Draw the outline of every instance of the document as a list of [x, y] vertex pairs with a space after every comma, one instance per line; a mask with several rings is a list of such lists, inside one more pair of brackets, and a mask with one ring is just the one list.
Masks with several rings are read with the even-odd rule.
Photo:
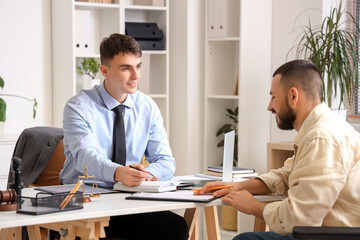
[[201, 202], [205, 203], [210, 202], [216, 199], [212, 194], [206, 195], [194, 195], [194, 191], [173, 191], [173, 192], [151, 193], [147, 193], [143, 192], [135, 193], [125, 198], [125, 199], [132, 200], [149, 200], [166, 201], [170, 201], [191, 202]]
[[145, 181], [140, 184], [140, 185], [132, 187], [129, 187], [124, 185], [120, 183], [115, 183], [113, 190], [114, 189], [115, 190], [129, 192], [154, 192], [156, 193], [161, 192], [172, 191], [177, 189], [178, 182], [172, 181]]

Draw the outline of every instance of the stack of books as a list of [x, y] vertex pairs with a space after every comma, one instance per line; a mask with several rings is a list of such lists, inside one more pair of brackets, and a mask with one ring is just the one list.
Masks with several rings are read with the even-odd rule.
[[[232, 174], [232, 178], [234, 179], [238, 179], [242, 178], [245, 179], [249, 179], [254, 177], [258, 175], [259, 174], [255, 172], [255, 169], [244, 168], [240, 167], [233, 167]], [[218, 177], [222, 177], [222, 173], [223, 169], [222, 166], [209, 166], [207, 170], [206, 172], [205, 170], [205, 175]]]

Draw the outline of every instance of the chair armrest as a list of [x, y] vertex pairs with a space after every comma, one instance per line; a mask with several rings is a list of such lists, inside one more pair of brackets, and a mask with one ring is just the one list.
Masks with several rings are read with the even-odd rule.
[[293, 229], [292, 234], [294, 238], [301, 239], [336, 239], [340, 240], [347, 239], [360, 239], [360, 227], [319, 227], [299, 226], [295, 226]]

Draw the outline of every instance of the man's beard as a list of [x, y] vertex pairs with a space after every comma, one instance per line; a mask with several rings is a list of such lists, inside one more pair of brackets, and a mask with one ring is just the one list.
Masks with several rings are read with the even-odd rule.
[[284, 105], [286, 108], [280, 112], [285, 112], [283, 113], [277, 112], [277, 117], [276, 119], [278, 127], [283, 130], [290, 130], [294, 129], [294, 122], [296, 118], [296, 116], [293, 110], [294, 109], [291, 109], [287, 98], [285, 98], [285, 105]]

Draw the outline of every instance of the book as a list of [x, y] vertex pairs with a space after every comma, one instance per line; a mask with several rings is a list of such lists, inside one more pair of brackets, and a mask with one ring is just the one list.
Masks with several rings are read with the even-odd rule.
[[[256, 172], [252, 173], [234, 173], [232, 174], [232, 178], [249, 178], [254, 177], [258, 175], [258, 173], [254, 173]], [[222, 173], [220, 172], [209, 171], [205, 171], [205, 173], [206, 175], [222, 177]]]
[[140, 184], [141, 185], [131, 187], [123, 185], [124, 184], [118, 183], [120, 182], [114, 184], [113, 190], [129, 192], [153, 192], [151, 193], [159, 192], [163, 192], [176, 190], [179, 183], [175, 181], [145, 181]]
[[216, 199], [212, 194], [210, 195], [194, 195], [193, 191], [176, 191], [172, 192], [150, 193], [142, 192], [138, 192], [126, 197], [125, 199], [130, 200], [143, 200], [170, 201], [191, 202], [201, 202], [205, 203], [210, 202]]
[[[253, 173], [256, 171], [253, 169], [238, 167], [233, 167], [232, 173], [234, 174], [235, 173]], [[223, 167], [221, 166], [209, 166], [207, 171], [218, 172], [222, 173], [223, 169]]]

